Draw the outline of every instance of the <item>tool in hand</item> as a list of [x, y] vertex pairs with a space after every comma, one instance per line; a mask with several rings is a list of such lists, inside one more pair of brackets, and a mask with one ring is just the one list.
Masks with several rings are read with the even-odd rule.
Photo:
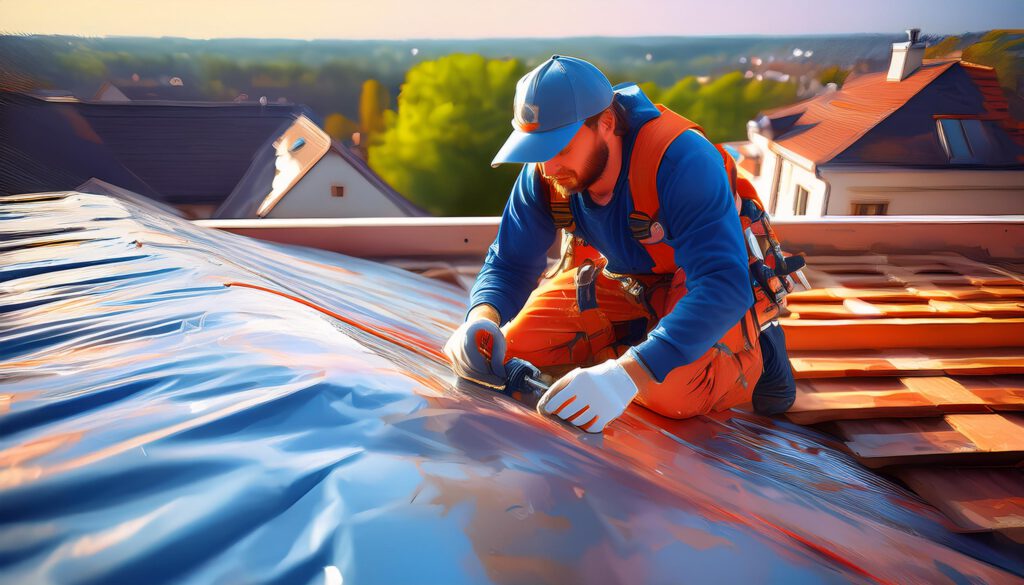
[[505, 363], [505, 367], [507, 375], [506, 384], [503, 390], [504, 394], [510, 395], [514, 392], [519, 392], [523, 394], [535, 394], [540, 397], [550, 388], [541, 379], [541, 374], [540, 370], [528, 362], [519, 358], [511, 358]]

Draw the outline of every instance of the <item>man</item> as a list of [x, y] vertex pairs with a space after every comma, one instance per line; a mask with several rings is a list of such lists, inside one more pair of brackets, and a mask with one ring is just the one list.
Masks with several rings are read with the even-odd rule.
[[[796, 393], [780, 326], [755, 314], [747, 251], [733, 190], [719, 151], [688, 120], [654, 106], [634, 84], [613, 87], [597, 68], [583, 60], [556, 55], [523, 77], [517, 85], [512, 133], [491, 164], [525, 163], [502, 216], [499, 231], [471, 293], [470, 312], [444, 348], [459, 376], [498, 388], [505, 382], [504, 361], [511, 357], [520, 357], [558, 378], [538, 403], [539, 412], [555, 415], [589, 432], [600, 432], [633, 401], [671, 418], [684, 418], [731, 407], [753, 399], [755, 410], [768, 414], [784, 412]], [[577, 262], [533, 291], [545, 267], [546, 255], [560, 227], [572, 231]]]

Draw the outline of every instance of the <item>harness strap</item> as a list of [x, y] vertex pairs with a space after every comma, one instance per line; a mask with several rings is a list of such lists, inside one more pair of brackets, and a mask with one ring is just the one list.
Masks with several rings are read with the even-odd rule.
[[[664, 240], [664, 227], [659, 221], [660, 204], [657, 186], [657, 174], [665, 153], [678, 136], [691, 129], [704, 134], [703, 129], [695, 123], [657, 103], [660, 115], [644, 124], [638, 131], [629, 161], [629, 184], [633, 206], [628, 220], [629, 230], [653, 260], [652, 274], [668, 275], [676, 273], [675, 251]], [[748, 317], [751, 323], [744, 322], [744, 337], [748, 345], [755, 339], [758, 331], [776, 320], [785, 295], [792, 288], [785, 277], [786, 267], [781, 248], [754, 187], [748, 179], [740, 176], [739, 168], [732, 156], [720, 145], [714, 145], [721, 156], [748, 248], [748, 260], [756, 300]], [[570, 233], [576, 228], [569, 201], [541, 177], [551, 216], [556, 227]], [[563, 270], [579, 264], [584, 259], [598, 254], [575, 237], [563, 251], [563, 261], [559, 267]]]
[[[698, 125], [659, 104], [660, 116], [649, 121], [641, 127], [636, 137], [629, 164], [629, 184], [632, 195], [634, 210], [631, 216], [631, 228], [636, 232], [643, 232], [644, 221], [649, 226], [658, 221], [659, 204], [657, 185], [657, 173], [664, 154], [675, 139], [684, 132], [690, 129], [702, 130]], [[644, 244], [654, 263], [653, 272], [662, 274], [675, 272], [674, 251], [669, 245], [663, 242]]]
[[563, 229], [567, 232], [572, 232], [575, 227], [574, 219], [572, 213], [569, 199], [559, 194], [546, 179], [540, 176], [539, 169], [537, 171], [539, 181], [544, 194], [544, 199], [549, 203], [549, 211], [556, 229]]

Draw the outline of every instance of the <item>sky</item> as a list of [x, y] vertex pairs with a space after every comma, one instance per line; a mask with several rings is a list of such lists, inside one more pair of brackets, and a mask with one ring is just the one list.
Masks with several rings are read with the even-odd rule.
[[86, 36], [170, 36], [194, 38], [384, 39], [446, 39], [601, 36], [781, 35], [856, 33], [898, 33], [909, 27], [921, 28], [924, 34], [947, 34], [1003, 28], [1024, 28], [1024, 0], [526, 0], [221, 0], [0, 0], [0, 33], [64, 34]]

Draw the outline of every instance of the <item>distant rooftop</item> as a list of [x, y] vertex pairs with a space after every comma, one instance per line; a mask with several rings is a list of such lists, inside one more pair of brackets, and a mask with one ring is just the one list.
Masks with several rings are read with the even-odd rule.
[[945, 117], [952, 119], [978, 119], [985, 123], [988, 136], [995, 144], [973, 166], [1024, 167], [1024, 123], [1012, 118], [992, 68], [956, 60], [925, 60], [920, 68], [899, 82], [888, 81], [885, 71], [851, 77], [839, 91], [831, 92], [791, 105], [765, 112], [760, 124], [769, 129], [776, 144], [817, 164], [893, 164], [903, 166], [949, 166], [950, 158], [943, 146], [936, 128], [936, 120]]
[[315, 117], [309, 109], [300, 105], [204, 102], [56, 102], [14, 93], [0, 93], [0, 118], [5, 134], [0, 150], [0, 194], [69, 190], [93, 177], [168, 203], [211, 204], [223, 201], [247, 172], [256, 154], [302, 115]]
[[168, 77], [161, 79], [113, 80], [105, 82], [97, 91], [93, 97], [94, 101], [134, 101], [157, 100], [182, 101], [201, 101], [205, 98], [193, 85], [184, 83], [177, 77]]

